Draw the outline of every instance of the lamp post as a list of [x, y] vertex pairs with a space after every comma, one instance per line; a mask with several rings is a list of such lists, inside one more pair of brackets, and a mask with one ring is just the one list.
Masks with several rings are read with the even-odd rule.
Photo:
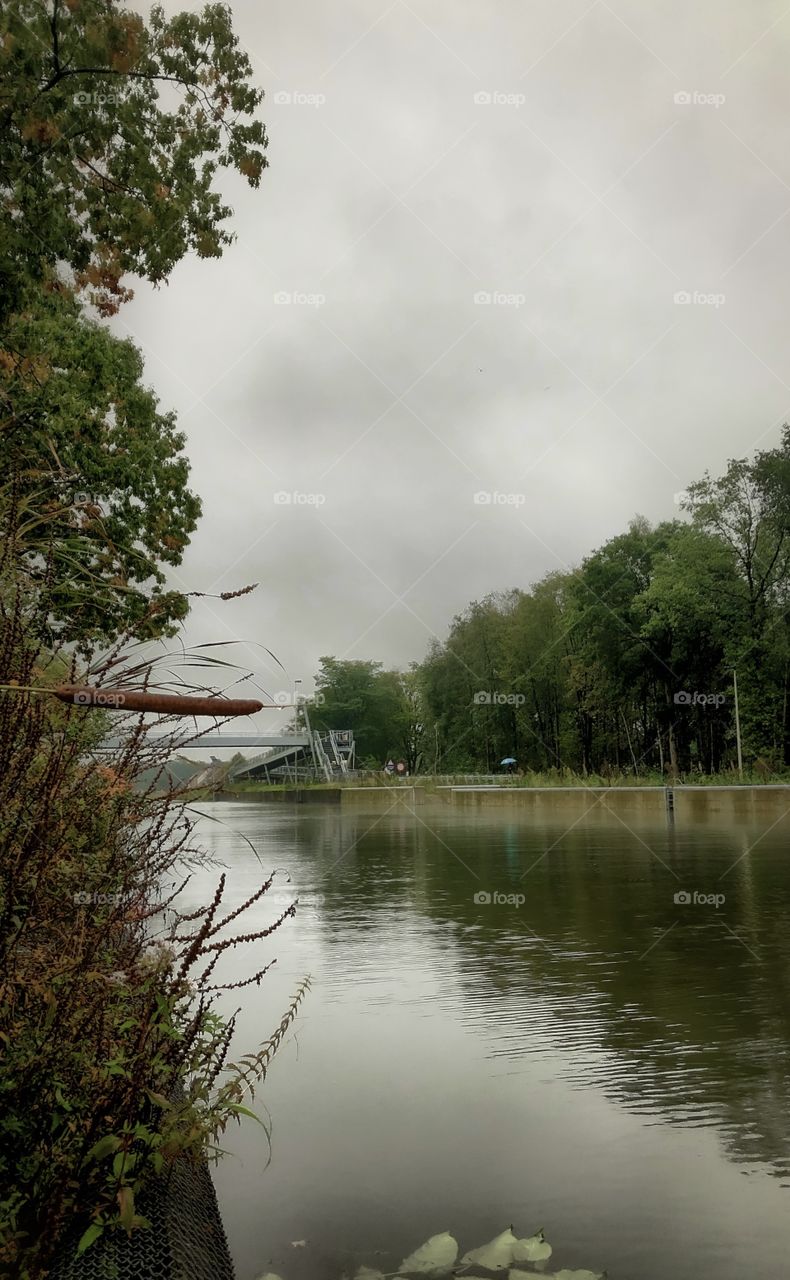
[[734, 707], [735, 718], [737, 754], [739, 778], [743, 781], [742, 749], [741, 740], [739, 710], [738, 692], [737, 681], [737, 671], [733, 668]]
[[[295, 729], [298, 733], [299, 725], [299, 713], [298, 688], [301, 684], [303, 680], [295, 678], [293, 683], [294, 687], [293, 692], [293, 699], [295, 710]], [[294, 755], [294, 780], [298, 788], [298, 776], [297, 751], [295, 748]]]

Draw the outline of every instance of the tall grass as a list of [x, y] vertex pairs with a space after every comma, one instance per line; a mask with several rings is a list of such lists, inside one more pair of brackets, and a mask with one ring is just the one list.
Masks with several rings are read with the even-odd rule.
[[234, 911], [223, 907], [224, 875], [210, 903], [184, 915], [177, 899], [192, 867], [203, 862], [184, 793], [162, 790], [164, 761], [181, 741], [176, 721], [168, 723], [166, 740], [152, 740], [143, 717], [126, 717], [124, 745], [110, 758], [95, 749], [108, 728], [108, 713], [66, 705], [36, 690], [54, 682], [90, 679], [92, 685], [148, 687], [156, 683], [158, 665], [126, 637], [105, 653], [80, 656], [52, 641], [48, 595], [56, 570], [45, 519], [13, 502], [4, 504], [5, 529], [0, 548], [0, 1147], [0, 1273], [30, 1280], [43, 1275], [75, 1217], [82, 1225], [80, 1248], [90, 1248], [106, 1231], [146, 1229], [135, 1202], [146, 1181], [176, 1160], [218, 1154], [226, 1125], [250, 1112], [246, 1104], [297, 1012], [307, 984], [300, 987], [272, 1036], [237, 1066], [226, 1062], [235, 1018], [221, 1018], [216, 1009], [221, 955], [233, 946], [250, 951], [249, 977], [235, 987], [260, 982], [273, 962], [262, 945], [296, 910], [291, 904], [267, 928], [244, 931], [244, 914], [265, 896], [273, 880], [263, 872], [254, 894]]

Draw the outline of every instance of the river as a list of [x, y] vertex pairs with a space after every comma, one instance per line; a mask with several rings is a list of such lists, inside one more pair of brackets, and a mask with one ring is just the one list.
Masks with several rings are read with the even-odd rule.
[[234, 908], [251, 895], [269, 869], [279, 868], [275, 888], [245, 919], [244, 932], [274, 919], [292, 895], [301, 899], [297, 915], [267, 940], [226, 953], [221, 978], [232, 982], [278, 959], [261, 986], [222, 994], [222, 1009], [241, 1008], [234, 1052], [251, 1051], [271, 1033], [301, 979], [309, 973], [313, 986], [259, 1096], [272, 1121], [271, 1159], [264, 1131], [249, 1119], [225, 1133], [227, 1156], [213, 1173], [239, 1280], [274, 1271], [288, 1280], [336, 1280], [362, 1263], [393, 1273], [402, 1257], [434, 1233], [451, 1230], [465, 1251], [512, 1225], [522, 1237], [542, 1226], [555, 1251], [549, 1267], [607, 1268], [611, 1280], [786, 1278], [790, 1253], [790, 887], [787, 862], [790, 818], [669, 822], [655, 817], [492, 815], [428, 806], [383, 814], [242, 800], [201, 804], [200, 840], [215, 863], [196, 871], [182, 898], [188, 906], [210, 899], [222, 868], [228, 877], [224, 903]]

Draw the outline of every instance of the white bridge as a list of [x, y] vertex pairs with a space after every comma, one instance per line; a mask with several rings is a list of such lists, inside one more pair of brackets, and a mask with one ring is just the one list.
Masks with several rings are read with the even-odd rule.
[[[352, 730], [313, 731], [306, 711], [303, 707], [306, 726], [302, 733], [272, 735], [199, 732], [190, 737], [178, 737], [171, 741], [173, 753], [187, 749], [250, 748], [268, 748], [249, 760], [233, 765], [228, 777], [234, 779], [250, 779], [279, 780], [283, 775], [319, 777], [329, 781], [347, 775], [355, 768], [355, 744]], [[113, 751], [123, 749], [124, 739], [108, 738], [101, 743], [100, 751]], [[149, 741], [153, 744], [172, 740], [150, 735]]]

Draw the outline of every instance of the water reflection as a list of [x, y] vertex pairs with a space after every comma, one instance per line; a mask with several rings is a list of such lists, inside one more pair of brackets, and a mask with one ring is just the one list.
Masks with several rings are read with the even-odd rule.
[[[425, 1133], [414, 1137], [412, 1181], [420, 1179], [419, 1161], [431, 1163], [436, 1141], [453, 1144], [436, 1113], [437, 1136], [418, 1096], [441, 1080], [448, 1094], [446, 1122], [470, 1112], [475, 1126], [490, 1125], [493, 1105], [522, 1109], [537, 1128], [543, 1100], [582, 1094], [578, 1116], [594, 1115], [593, 1095], [650, 1129], [711, 1130], [725, 1160], [743, 1172], [790, 1180], [789, 891], [784, 865], [789, 823], [676, 823], [673, 827], [652, 820], [555, 822], [420, 809], [383, 815], [271, 810], [263, 805], [216, 804], [229, 828], [206, 824], [205, 844], [230, 865], [229, 892], [242, 902], [260, 870], [231, 828], [255, 840], [269, 865], [288, 865], [296, 892], [309, 896], [294, 925], [295, 951], [284, 956], [287, 980], [309, 967], [319, 979], [312, 1016], [332, 1022], [319, 1032], [325, 1055], [343, 1039], [344, 1078], [333, 1061], [321, 1064], [328, 1097], [342, 1111], [353, 1095], [363, 1098], [380, 1066], [372, 1040], [359, 1043], [360, 1025], [389, 1048], [380, 1052], [398, 1071], [383, 1088], [424, 1117]], [[567, 1190], [574, 1149], [585, 1150], [564, 1102], [552, 1113], [549, 1131], [560, 1147], [555, 1174], [543, 1178], [558, 1207]], [[634, 1237], [620, 1255], [631, 1267], [629, 1280], [671, 1273], [657, 1261], [653, 1267], [641, 1206], [632, 1207]], [[611, 1197], [627, 1197], [626, 1181], [644, 1176], [607, 1153], [586, 1173]], [[579, 1200], [569, 1215], [586, 1237], [564, 1265], [612, 1264], [610, 1255], [589, 1250], [595, 1215]], [[773, 1238], [749, 1246], [768, 1250], [758, 1271], [769, 1277], [790, 1242], [786, 1225], [771, 1218]], [[448, 1208], [481, 1193], [470, 1171], [452, 1168], [445, 1177]], [[371, 1114], [366, 1121], [381, 1142], [394, 1143], [404, 1116]], [[394, 1251], [449, 1225], [431, 1212]], [[517, 1158], [492, 1140], [489, 1157], [523, 1178]], [[700, 1135], [693, 1149], [711, 1180], [722, 1177]], [[732, 1245], [716, 1276], [735, 1276], [746, 1260]], [[367, 1169], [362, 1178], [400, 1188], [399, 1175]], [[675, 902], [675, 894], [724, 895], [723, 903]], [[295, 1152], [288, 1187], [303, 1190], [303, 1173]], [[690, 1171], [671, 1165], [666, 1166], [690, 1196]], [[670, 1202], [675, 1190], [658, 1181], [649, 1192]], [[503, 901], [480, 902], [479, 894], [502, 895]], [[480, 1235], [492, 1232], [481, 1208]], [[495, 1103], [480, 1092], [488, 1081]], [[618, 1127], [609, 1112], [607, 1135]]]
[[[473, 829], [442, 817], [425, 826], [403, 817], [372, 827], [370, 817], [337, 822], [330, 843], [337, 865], [326, 873], [326, 833], [303, 831], [326, 892], [324, 926], [328, 940], [341, 940], [350, 911], [361, 934], [375, 930], [378, 909], [409, 908], [450, 929], [456, 961], [445, 1001], [455, 1014], [487, 1037], [490, 1057], [514, 1067], [526, 1053], [561, 1058], [560, 1073], [575, 1083], [600, 1087], [609, 1097], [659, 1122], [716, 1126], [732, 1159], [769, 1165], [779, 1177], [790, 1177], [790, 935], [786, 926], [790, 901], [782, 863], [789, 824], [783, 824], [750, 852], [760, 830], [697, 832], [641, 824], [636, 833], [611, 827], [606, 830], [478, 822]], [[522, 892], [527, 900], [519, 908], [474, 903], [477, 886], [509, 896]], [[723, 905], [675, 904], [676, 892], [725, 895]]]

